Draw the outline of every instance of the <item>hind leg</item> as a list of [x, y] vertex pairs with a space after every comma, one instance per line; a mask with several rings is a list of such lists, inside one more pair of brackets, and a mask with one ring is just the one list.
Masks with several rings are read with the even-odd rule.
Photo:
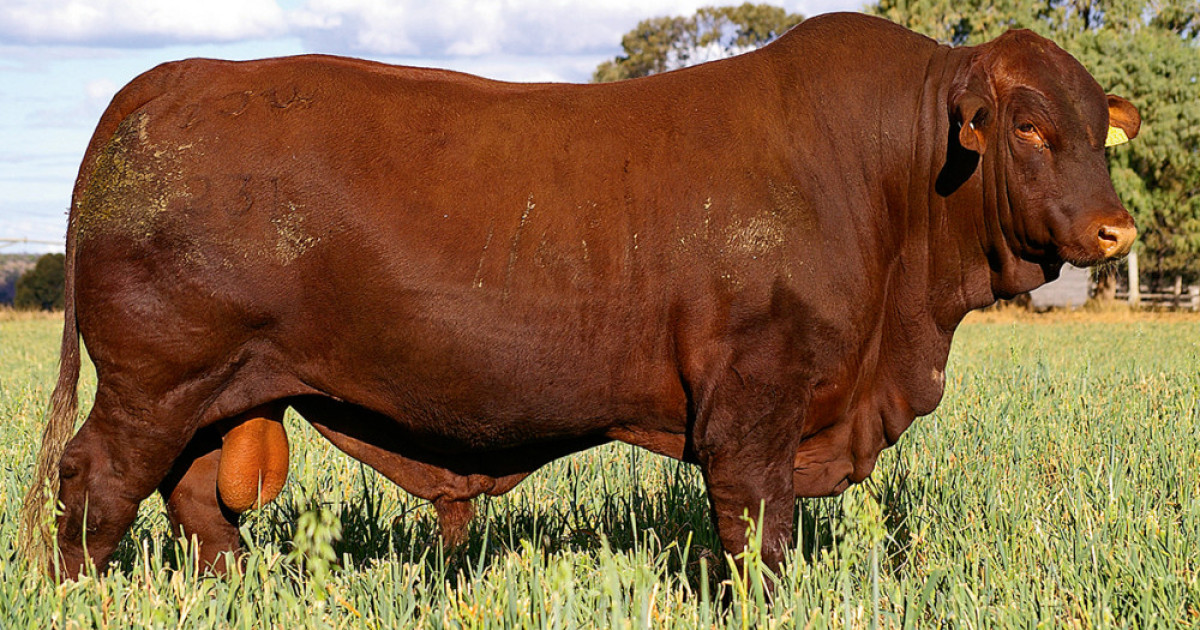
[[160, 484], [191, 438], [184, 428], [160, 420], [179, 416], [163, 410], [187, 408], [182, 405], [168, 405], [152, 408], [141, 406], [136, 398], [114, 395], [111, 389], [103, 388], [97, 394], [95, 405], [81, 429], [69, 442], [60, 461], [60, 480], [59, 500], [64, 508], [58, 519], [58, 541], [62, 575], [69, 578], [78, 575], [85, 569], [89, 559], [102, 569], [137, 514], [139, 504]]
[[223, 505], [218, 495], [218, 471], [222, 452], [220, 437], [213, 430], [202, 430], [189, 444], [159, 487], [173, 531], [177, 537], [196, 540], [199, 565], [222, 575], [227, 570], [225, 552], [237, 552], [241, 550], [237, 513]]

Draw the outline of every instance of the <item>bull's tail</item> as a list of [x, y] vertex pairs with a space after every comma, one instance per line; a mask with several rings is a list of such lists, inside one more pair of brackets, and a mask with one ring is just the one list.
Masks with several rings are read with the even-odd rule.
[[65, 260], [65, 317], [60, 356], [59, 375], [51, 399], [48, 422], [45, 427], [32, 481], [22, 503], [18, 541], [18, 553], [37, 565], [48, 568], [54, 546], [53, 521], [53, 507], [59, 490], [59, 463], [66, 444], [73, 432], [77, 414], [77, 386], [80, 370], [80, 342], [77, 327], [74, 292], [75, 261], [73, 236], [68, 229]]

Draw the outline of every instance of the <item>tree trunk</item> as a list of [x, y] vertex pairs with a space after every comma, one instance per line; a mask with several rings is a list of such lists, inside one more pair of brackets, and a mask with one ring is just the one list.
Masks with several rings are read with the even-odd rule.
[[1103, 269], [1096, 272], [1096, 285], [1093, 297], [1098, 301], [1105, 304], [1110, 303], [1115, 300], [1116, 286], [1116, 274], [1114, 269]]

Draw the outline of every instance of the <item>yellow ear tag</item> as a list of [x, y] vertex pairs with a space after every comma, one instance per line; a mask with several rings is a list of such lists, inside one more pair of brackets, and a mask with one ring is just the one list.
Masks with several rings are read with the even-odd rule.
[[1128, 142], [1129, 138], [1124, 130], [1115, 126], [1109, 126], [1105, 146], [1110, 147]]

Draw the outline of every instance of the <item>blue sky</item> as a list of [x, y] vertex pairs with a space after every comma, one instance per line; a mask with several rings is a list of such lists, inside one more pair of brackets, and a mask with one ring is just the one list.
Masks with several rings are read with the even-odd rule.
[[[649, 16], [690, 14], [700, 6], [737, 3], [742, 0], [610, 0], [593, 2], [555, 0], [0, 0], [0, 237], [62, 242], [73, 179], [95, 123], [116, 90], [141, 72], [165, 61], [198, 56], [232, 59], [248, 59], [314, 52], [349, 55], [400, 64], [451, 68], [493, 78], [516, 81], [587, 81], [596, 64], [619, 53], [621, 35]], [[808, 16], [830, 11], [859, 9], [864, 3], [857, 0], [777, 0], [773, 3]], [[0, 253], [62, 251], [62, 244], [0, 247]]]

